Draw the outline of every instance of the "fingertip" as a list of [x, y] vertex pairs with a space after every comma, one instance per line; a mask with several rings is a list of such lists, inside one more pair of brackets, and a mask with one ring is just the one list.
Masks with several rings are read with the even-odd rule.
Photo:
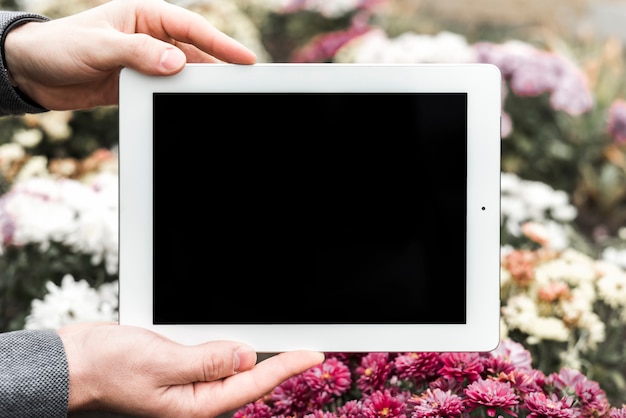
[[162, 70], [166, 73], [172, 73], [176, 72], [181, 69], [185, 65], [186, 61], [186, 57], [184, 53], [179, 49], [174, 47], [168, 47], [162, 52], [159, 63]]
[[235, 350], [233, 358], [233, 369], [235, 373], [251, 369], [254, 367], [257, 361], [257, 354], [255, 350], [248, 346], [244, 345], [240, 346]]

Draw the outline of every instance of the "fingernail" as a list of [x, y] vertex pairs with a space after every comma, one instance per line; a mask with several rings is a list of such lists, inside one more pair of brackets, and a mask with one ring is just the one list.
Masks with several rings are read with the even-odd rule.
[[162, 67], [168, 71], [176, 70], [177, 69], [184, 65], [186, 61], [186, 57], [183, 52], [176, 48], [172, 47], [168, 48], [162, 53], [160, 63]]
[[239, 346], [235, 352], [233, 358], [233, 369], [235, 373], [239, 372], [243, 365], [243, 369], [246, 370], [250, 367], [256, 363], [256, 353], [251, 347], [245, 346]]

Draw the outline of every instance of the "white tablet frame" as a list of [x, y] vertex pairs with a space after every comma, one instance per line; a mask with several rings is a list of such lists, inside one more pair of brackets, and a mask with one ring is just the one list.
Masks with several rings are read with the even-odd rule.
[[[147, 328], [181, 343], [193, 345], [210, 340], [223, 339], [246, 342], [260, 352], [278, 352], [302, 349], [349, 352], [490, 351], [498, 345], [500, 338], [500, 158], [501, 74], [496, 66], [484, 64], [280, 64], [271, 63], [246, 66], [229, 64], [188, 64], [180, 74], [167, 77], [149, 77], [128, 69], [122, 69], [119, 88], [120, 228], [119, 298], [119, 323]], [[152, 319], [153, 228], [152, 223], [152, 92], [401, 92], [468, 93], [468, 117], [467, 284], [467, 324], [363, 325], [154, 325]]]

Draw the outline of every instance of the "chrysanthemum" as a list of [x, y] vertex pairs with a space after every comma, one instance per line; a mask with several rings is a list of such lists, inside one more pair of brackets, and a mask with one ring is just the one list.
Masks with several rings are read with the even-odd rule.
[[573, 398], [569, 397], [560, 398], [555, 394], [547, 395], [542, 392], [534, 392], [529, 394], [525, 398], [525, 407], [530, 411], [526, 418], [572, 418], [578, 415], [574, 409], [572, 408]]
[[361, 411], [363, 406], [361, 400], [355, 399], [347, 402], [341, 406], [337, 409], [337, 413], [340, 417], [345, 418], [361, 418]]
[[439, 359], [439, 354], [432, 352], [424, 352], [420, 353], [415, 352], [402, 354], [395, 358], [394, 363], [395, 368], [400, 378], [419, 382], [436, 375], [437, 371], [442, 365]]
[[497, 347], [489, 353], [493, 356], [505, 359], [514, 366], [516, 370], [531, 371], [532, 369], [532, 360], [531, 353], [520, 343], [511, 339], [503, 339]]
[[459, 381], [466, 379], [470, 381], [475, 381], [479, 379], [483, 370], [483, 366], [479, 354], [474, 352], [467, 352], [459, 353], [447, 352], [441, 354], [440, 358], [443, 364], [439, 371], [442, 376], [446, 376], [454, 378]]
[[233, 414], [233, 418], [272, 418], [272, 413], [271, 408], [261, 400], [245, 405], [242, 409], [240, 409]]
[[372, 393], [378, 390], [382, 390], [385, 388], [386, 382], [391, 373], [391, 369], [392, 363], [389, 362], [389, 353], [370, 353], [362, 358], [360, 366], [355, 370], [358, 376], [357, 381], [357, 388], [366, 393]]
[[467, 397], [465, 403], [470, 412], [480, 407], [485, 408], [487, 415], [493, 418], [498, 411], [514, 416], [518, 416], [513, 410], [519, 403], [519, 398], [509, 383], [491, 379], [481, 379], [470, 384], [464, 391]]
[[334, 358], [330, 358], [322, 363], [309, 369], [303, 373], [304, 380], [313, 391], [319, 392], [323, 391], [332, 395], [339, 396], [349, 390], [351, 385], [351, 373], [349, 368], [342, 362]]
[[609, 417], [612, 418], [626, 418], [626, 405], [624, 405], [620, 408], [614, 407], [612, 407], [609, 412]]
[[274, 391], [269, 395], [269, 399], [273, 407], [274, 412], [279, 414], [283, 413], [287, 414], [289, 413], [302, 412], [306, 410], [310, 402], [311, 390], [304, 380], [301, 373], [285, 381], [274, 389]]
[[414, 396], [407, 401], [411, 410], [411, 418], [440, 417], [456, 417], [460, 416], [464, 409], [463, 403], [461, 398], [450, 391], [446, 391], [436, 388], [434, 389], [428, 389], [418, 396]]
[[384, 391], [377, 391], [366, 397], [363, 401], [363, 405], [361, 413], [362, 418], [378, 418], [382, 417], [387, 418], [406, 418], [405, 411], [407, 406], [402, 400], [386, 390]]

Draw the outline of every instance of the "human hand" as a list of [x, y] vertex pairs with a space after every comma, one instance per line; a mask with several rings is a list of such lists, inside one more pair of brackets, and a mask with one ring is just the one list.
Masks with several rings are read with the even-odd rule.
[[214, 417], [238, 408], [263, 396], [285, 380], [322, 362], [324, 357], [322, 353], [307, 351], [296, 351], [280, 353], [256, 364], [256, 354], [248, 345], [226, 341], [214, 341], [194, 346], [181, 345], [143, 328], [106, 323], [83, 323], [65, 326], [57, 331], [64, 345], [70, 373], [69, 411], [96, 409], [128, 414], [140, 417]]
[[29, 22], [9, 31], [5, 43], [5, 55], [6, 65], [15, 84], [26, 95], [45, 108], [53, 110], [70, 110], [117, 104], [119, 71], [123, 67], [128, 67], [149, 75], [170, 75], [181, 71], [186, 62], [208, 63], [221, 61], [239, 64], [253, 64], [256, 60], [254, 53], [210, 24], [199, 14], [161, 0], [114, 0], [74, 15], [45, 22]]

